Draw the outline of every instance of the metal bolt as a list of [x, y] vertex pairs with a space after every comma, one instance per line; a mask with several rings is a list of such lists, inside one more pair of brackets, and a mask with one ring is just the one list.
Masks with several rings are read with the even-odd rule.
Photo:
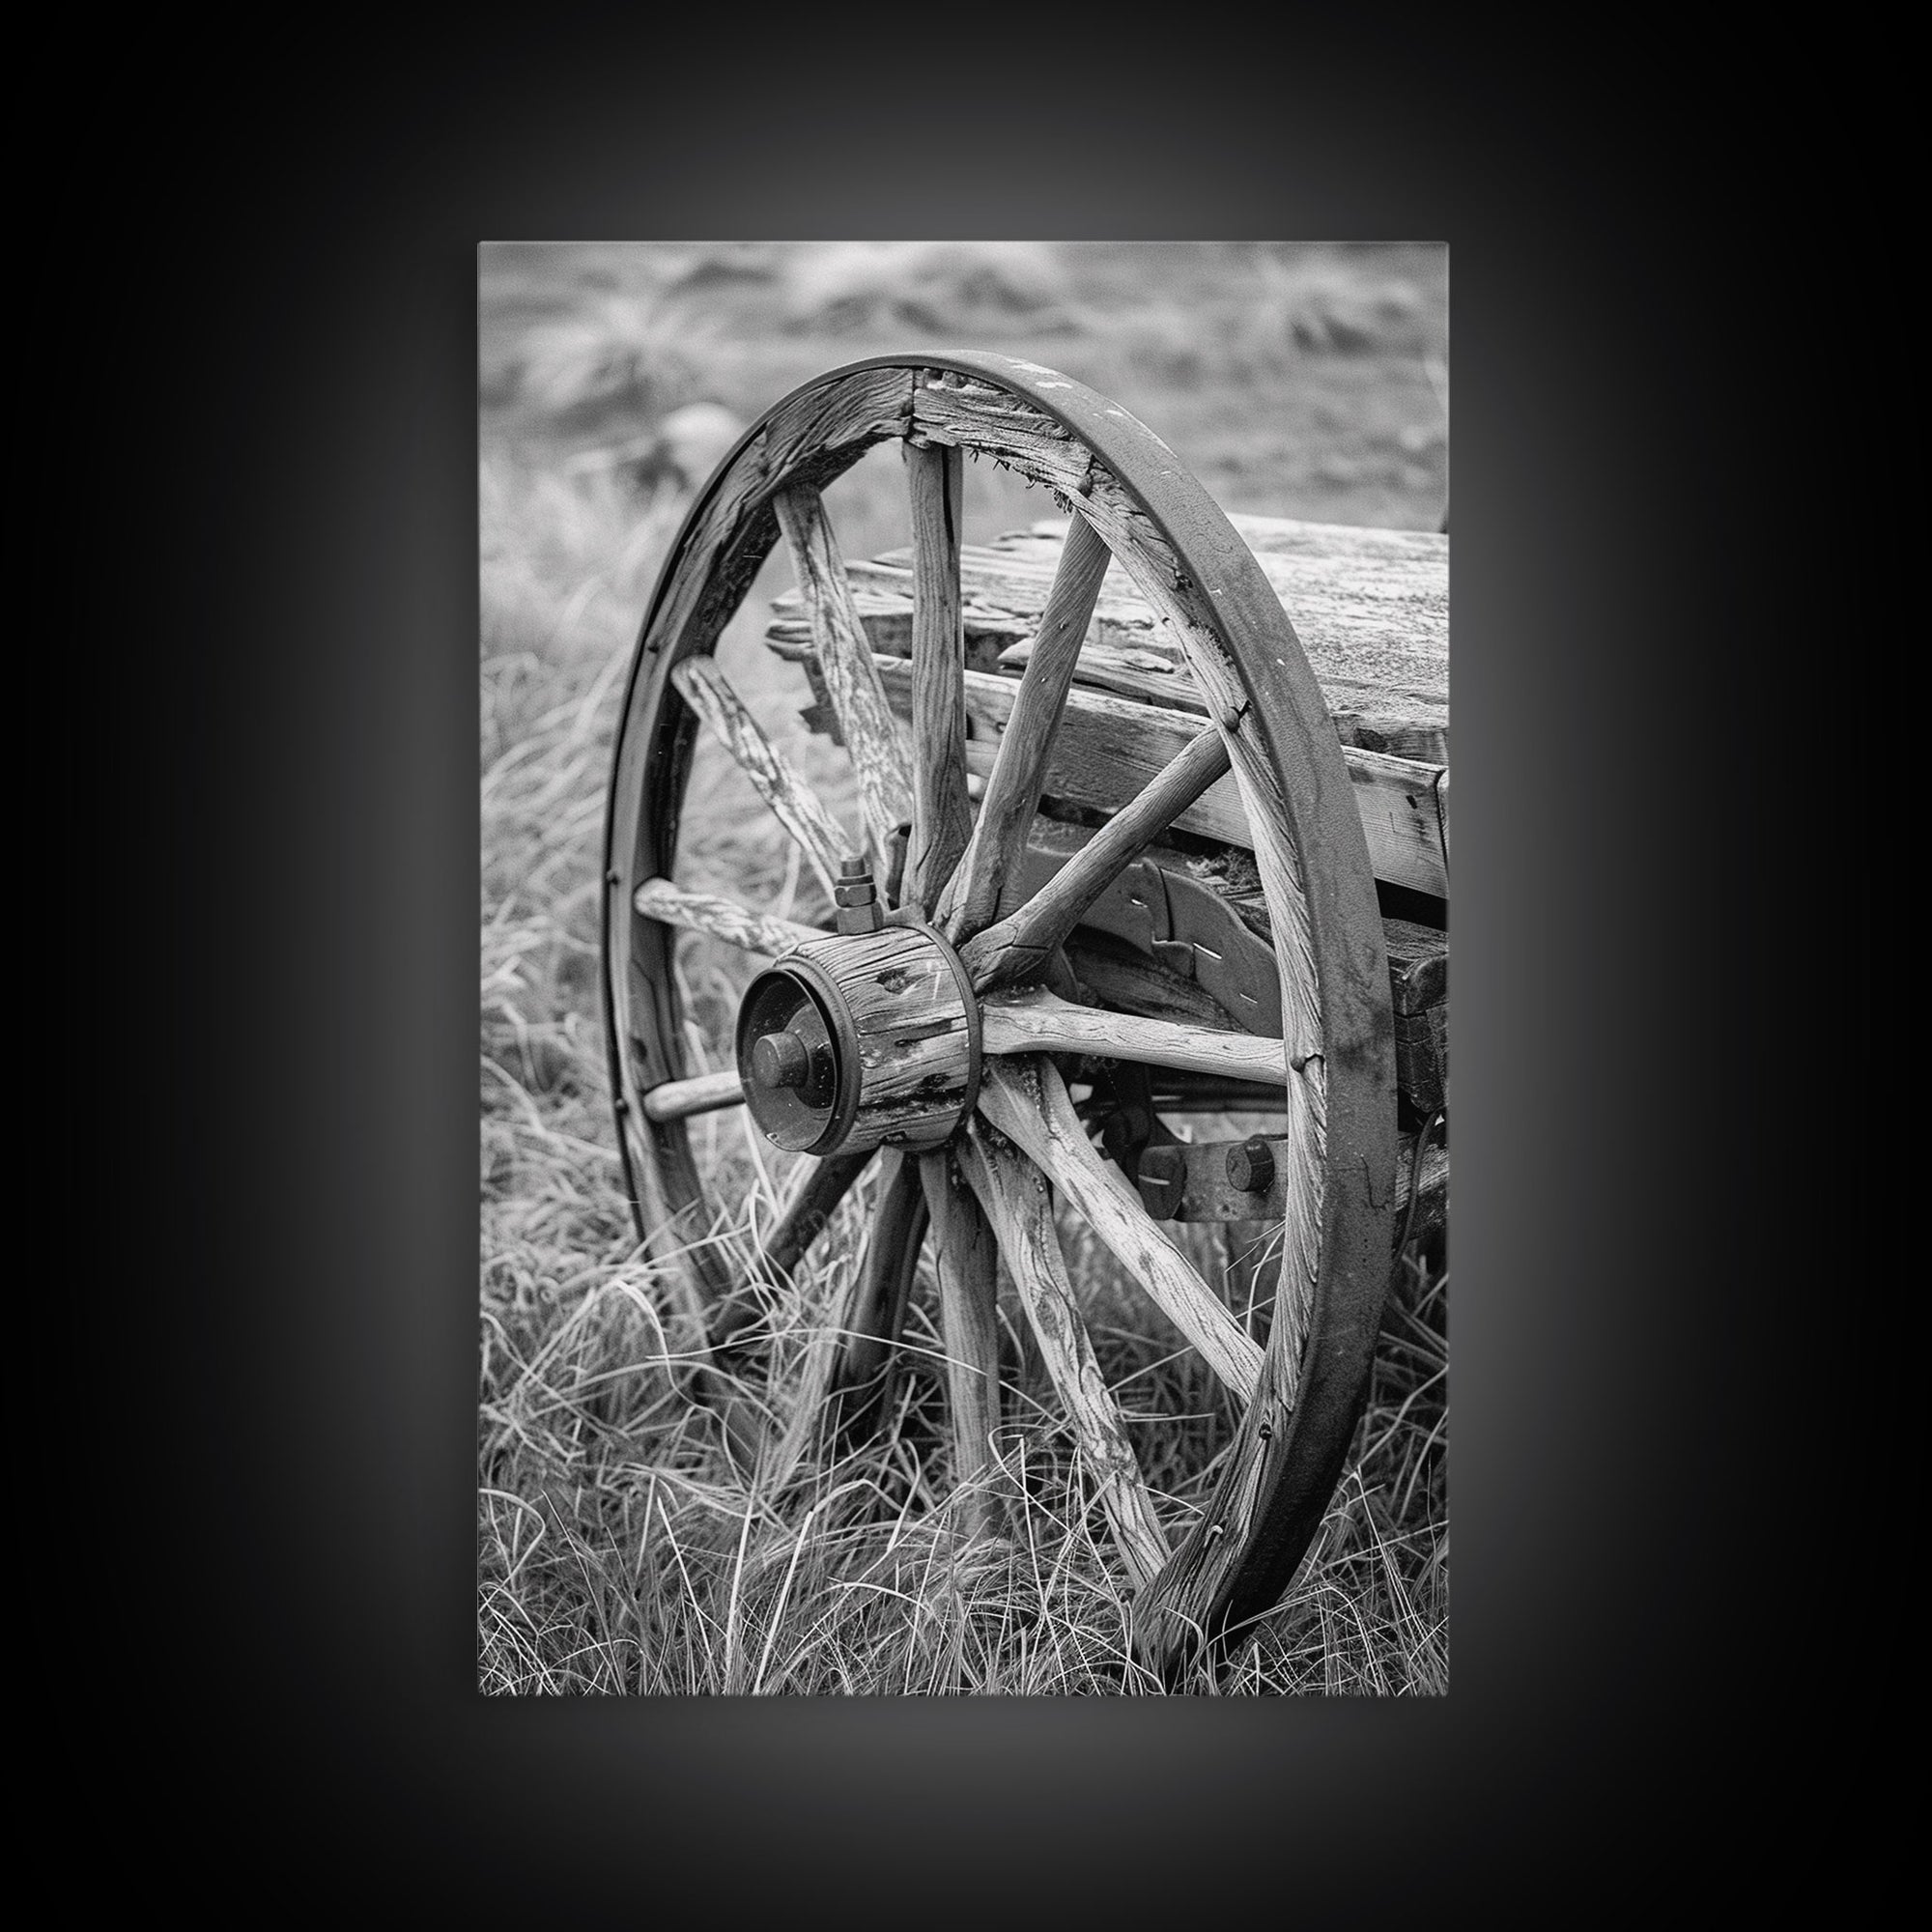
[[1241, 1144], [1229, 1150], [1226, 1159], [1226, 1175], [1232, 1185], [1245, 1192], [1264, 1193], [1272, 1185], [1276, 1174], [1272, 1149], [1262, 1136], [1253, 1136]]
[[866, 861], [862, 857], [852, 856], [842, 860], [840, 878], [835, 888], [834, 895], [837, 908], [836, 926], [840, 934], [862, 934], [879, 930], [884, 925], [884, 912], [877, 902], [875, 884]]

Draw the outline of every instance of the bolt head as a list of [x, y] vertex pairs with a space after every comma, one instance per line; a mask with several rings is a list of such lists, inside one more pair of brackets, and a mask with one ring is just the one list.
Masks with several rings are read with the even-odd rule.
[[766, 1034], [753, 1042], [751, 1058], [751, 1069], [753, 1080], [765, 1089], [800, 1088], [804, 1085], [810, 1071], [811, 1056], [807, 1043], [788, 1031]]

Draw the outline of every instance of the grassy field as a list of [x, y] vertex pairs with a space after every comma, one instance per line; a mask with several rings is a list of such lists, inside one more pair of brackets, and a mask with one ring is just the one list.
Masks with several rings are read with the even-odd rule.
[[[1227, 509], [1435, 529], [1447, 497], [1446, 252], [1432, 244], [492, 244], [480, 256], [482, 1274], [479, 1399], [479, 1674], [487, 1692], [1086, 1694], [1157, 1691], [1124, 1655], [1124, 1607], [1100, 1521], [1042, 1389], [1025, 1378], [1014, 1392], [1009, 1475], [1026, 1500], [1011, 1540], [968, 1542], [950, 1514], [934, 1294], [923, 1270], [907, 1333], [911, 1359], [891, 1428], [863, 1453], [826, 1466], [783, 1508], [742, 1480], [682, 1383], [694, 1338], [658, 1271], [639, 1257], [613, 1138], [598, 993], [599, 857], [612, 731], [639, 619], [690, 497], [731, 432], [809, 376], [870, 353], [948, 344], [1002, 349], [1067, 371], [1147, 420]], [[1291, 1593], [1219, 1683], [1202, 1673], [1179, 1689], [1201, 1694], [1441, 1692], [1448, 1686], [1447, 1273], [1409, 1259], [1400, 1270], [1368, 1414], [1316, 1548]], [[1151, 1487], [1182, 1503], [1208, 1484], [1226, 1423], [1216, 1385], [1159, 1318], [1122, 1295], [1068, 1222], [1068, 1257]], [[707, 747], [696, 765], [679, 875], [815, 918], [814, 883], [724, 757]], [[790, 582], [777, 556], [720, 644], [719, 660], [770, 733], [842, 811], [851, 798], [842, 755], [799, 724], [805, 681], [759, 643], [767, 599]], [[761, 1318], [753, 1350], [781, 1401], [860, 1200]], [[746, 1243], [773, 1207], [777, 1159], [731, 1113], [694, 1123], [743, 1212], [724, 1241]], [[827, 493], [848, 556], [905, 540], [897, 465], [867, 458]], [[742, 963], [692, 949], [682, 963], [701, 1065], [724, 1065]], [[1053, 513], [1039, 493], [968, 466], [968, 541]]]

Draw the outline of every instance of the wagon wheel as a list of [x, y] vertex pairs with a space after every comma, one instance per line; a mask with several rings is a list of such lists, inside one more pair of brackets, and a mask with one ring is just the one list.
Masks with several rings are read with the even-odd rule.
[[[820, 376], [777, 405], [745, 435], [692, 505], [643, 622], [619, 730], [606, 829], [605, 996], [619, 1136], [641, 1237], [668, 1262], [717, 1337], [735, 1286], [704, 1242], [734, 1206], [707, 1194], [688, 1121], [742, 1099], [767, 1140], [802, 1155], [756, 1262], [768, 1278], [795, 1266], [867, 1163], [879, 1164], [871, 1224], [842, 1308], [832, 1311], [776, 1466], [797, 1460], [823, 1398], [843, 1396], [848, 1426], [891, 1355], [920, 1243], [933, 1226], [956, 1477], [985, 1471], [998, 1416], [997, 1272], [1006, 1265], [1135, 1590], [1135, 1648], [1171, 1679], [1188, 1656], [1278, 1603], [1321, 1520], [1365, 1398], [1388, 1278], [1398, 1137], [1387, 963], [1364, 833], [1321, 690], [1264, 576], [1223, 514], [1158, 438], [1119, 407], [1039, 365], [977, 353], [871, 358]], [[1212, 785], [1244, 810], [1279, 979], [1282, 1039], [1081, 1004], [1065, 948], [1094, 900]], [[1281, 1215], [1281, 1283], [1264, 1349], [1234, 1319], [1116, 1163], [1094, 1149], [1073, 1093], [1112, 1071], [1128, 1088], [1141, 1072], [1280, 1110], [1271, 1200]], [[1076, 661], [1108, 565], [1123, 570], [1179, 643], [1211, 714], [1197, 735], [1037, 891], [1020, 874]], [[1052, 1212], [1056, 1189], [1244, 1406], [1206, 1509], [1190, 1522], [1164, 1521], [1147, 1490], [1073, 1299]], [[1071, 521], [1052, 589], [980, 798], [969, 788], [959, 558], [962, 452], [987, 456], [1056, 493]], [[711, 660], [719, 637], [779, 542], [790, 552], [832, 712], [856, 772], [864, 851], [766, 739]], [[838, 907], [834, 932], [672, 882], [681, 812], [699, 728], [722, 739]], [[820, 490], [886, 438], [903, 440], [915, 543], [908, 730], [901, 727], [859, 618]], [[762, 963], [736, 1014], [737, 1072], [693, 1070], [673, 951], [681, 928], [711, 934]]]

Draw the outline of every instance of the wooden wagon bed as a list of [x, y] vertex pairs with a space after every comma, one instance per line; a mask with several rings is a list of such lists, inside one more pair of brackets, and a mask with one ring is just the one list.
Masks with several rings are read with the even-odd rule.
[[[1231, 519], [1280, 598], [1325, 696], [1352, 781], [1381, 901], [1389, 963], [1404, 1141], [1446, 1105], [1449, 855], [1448, 537], [1235, 514]], [[1232, 777], [1204, 794], [1088, 914], [1067, 962], [1100, 1003], [1280, 1037], [1279, 995], [1259, 877], [1244, 856], [1253, 841]], [[1031, 836], [1025, 890], [1032, 892], [1184, 748], [1207, 710], [1179, 646], [1122, 571], [1110, 572], [1089, 627]], [[1065, 519], [1047, 519], [961, 553], [970, 767], [976, 785], [988, 775], [1064, 546]], [[911, 716], [912, 553], [901, 549], [846, 567], [888, 697], [902, 720]], [[766, 642], [807, 672], [816, 701], [803, 714], [813, 730], [839, 736], [796, 591], [776, 598]], [[1171, 1218], [1216, 1218], [1215, 1175], [1189, 1171], [1149, 1205]], [[1418, 1226], [1440, 1226], [1447, 1197], [1446, 1132], [1435, 1133], [1424, 1154]]]

